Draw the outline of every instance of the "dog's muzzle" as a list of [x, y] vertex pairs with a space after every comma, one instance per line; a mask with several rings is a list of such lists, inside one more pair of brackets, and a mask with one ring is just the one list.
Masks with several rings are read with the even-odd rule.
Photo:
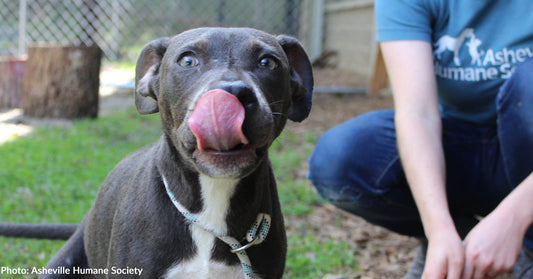
[[245, 107], [240, 99], [236, 96], [223, 89], [212, 89], [205, 93], [197, 102], [192, 112], [187, 121], [189, 128], [196, 140], [196, 149], [192, 155], [200, 171], [213, 177], [227, 177], [236, 178], [241, 177], [256, 166], [258, 156], [257, 151], [258, 146], [253, 145], [245, 135], [243, 131], [243, 125], [245, 121], [246, 114]]

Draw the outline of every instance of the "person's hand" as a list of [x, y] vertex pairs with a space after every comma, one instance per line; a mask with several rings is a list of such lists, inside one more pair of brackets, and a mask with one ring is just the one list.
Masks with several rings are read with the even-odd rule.
[[463, 274], [463, 279], [476, 279], [493, 278], [500, 274], [510, 271], [513, 267], [517, 259], [522, 247], [522, 243], [525, 233], [519, 224], [521, 222], [515, 222], [511, 215], [497, 209], [485, 218], [475, 227], [470, 231], [465, 240], [465, 262]]
[[447, 232], [442, 232], [434, 236], [428, 240], [428, 248], [425, 267], [422, 277], [424, 279], [460, 279], [463, 270], [464, 258], [464, 247], [461, 239], [454, 229]]

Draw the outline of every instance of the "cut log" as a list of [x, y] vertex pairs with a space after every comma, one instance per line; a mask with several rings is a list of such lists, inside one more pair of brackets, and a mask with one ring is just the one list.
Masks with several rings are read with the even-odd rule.
[[33, 45], [28, 48], [28, 59], [23, 84], [22, 107], [25, 115], [35, 117], [66, 118], [81, 118], [88, 117], [93, 118], [97, 117], [98, 111], [99, 74], [101, 64], [102, 52], [99, 47], [45, 45]]
[[25, 68], [26, 59], [22, 58], [12, 57], [0, 57], [0, 108], [13, 108], [20, 107], [21, 103], [22, 89], [23, 79]]

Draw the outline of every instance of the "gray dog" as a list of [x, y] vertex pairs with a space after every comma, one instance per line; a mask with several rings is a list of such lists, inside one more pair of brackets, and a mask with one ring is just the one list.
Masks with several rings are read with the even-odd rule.
[[162, 38], [151, 42], [143, 48], [137, 63], [135, 101], [140, 114], [161, 113], [163, 135], [157, 143], [138, 150], [121, 161], [105, 180], [88, 215], [47, 267], [48, 272], [61, 271], [62, 275], [46, 274], [42, 278], [125, 278], [168, 278], [282, 278], [286, 253], [286, 236], [275, 182], [267, 151], [272, 142], [281, 132], [287, 119], [300, 122], [310, 113], [313, 82], [312, 70], [308, 57], [296, 39], [282, 35], [276, 37], [254, 29], [234, 28], [201, 28], [187, 31], [172, 38]]

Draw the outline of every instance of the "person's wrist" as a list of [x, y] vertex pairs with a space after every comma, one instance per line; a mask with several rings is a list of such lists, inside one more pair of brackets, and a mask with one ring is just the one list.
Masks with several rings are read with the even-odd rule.
[[494, 215], [498, 215], [500, 220], [507, 223], [514, 225], [517, 229], [520, 234], [524, 235], [533, 222], [533, 212], [528, 208], [521, 207], [516, 203], [510, 200], [505, 200], [490, 214]]
[[454, 236], [458, 235], [455, 226], [454, 222], [449, 214], [438, 214], [440, 215], [435, 215], [425, 222], [425, 227], [424, 225], [426, 236], [430, 241], [438, 239], [440, 242], [444, 238], [448, 238], [452, 235]]

